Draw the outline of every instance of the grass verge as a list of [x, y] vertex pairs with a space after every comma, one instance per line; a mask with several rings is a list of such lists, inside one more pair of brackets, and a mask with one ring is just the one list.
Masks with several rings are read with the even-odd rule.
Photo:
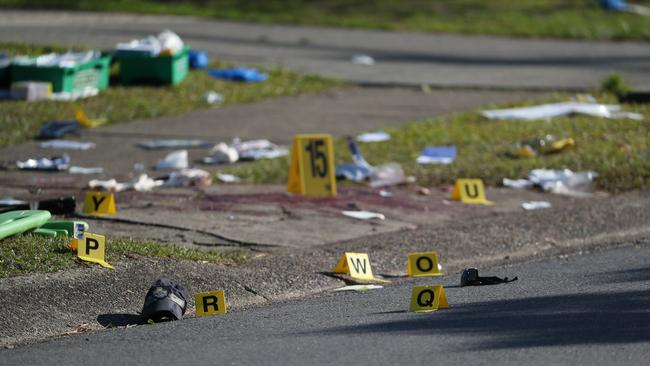
[[[600, 174], [594, 183], [597, 189], [613, 192], [641, 188], [650, 189], [650, 125], [647, 121], [621, 120], [576, 116], [528, 122], [504, 121], [491, 121], [480, 116], [479, 111], [475, 111], [412, 123], [400, 128], [384, 129], [393, 136], [389, 142], [360, 144], [360, 148], [366, 159], [374, 165], [392, 162], [399, 162], [407, 174], [416, 176], [418, 184], [432, 186], [451, 185], [456, 178], [482, 178], [488, 185], [499, 186], [504, 178], [525, 178], [530, 170], [538, 168], [559, 169], [567, 168], [575, 171], [592, 170]], [[577, 144], [576, 148], [563, 153], [527, 159], [515, 159], [504, 156], [510, 144], [543, 136], [549, 134], [559, 137], [573, 137]], [[248, 183], [286, 183], [289, 162], [287, 158], [250, 163], [224, 168], [226, 172], [237, 175]], [[457, 145], [458, 156], [455, 162], [449, 165], [421, 165], [414, 162], [424, 146]], [[335, 164], [352, 161], [346, 143], [343, 139], [336, 139], [335, 144]], [[639, 112], [650, 118], [650, 107], [646, 105], [624, 105], [625, 110]], [[551, 98], [556, 101], [567, 98], [559, 95]], [[549, 102], [545, 100], [527, 103]]]
[[[528, 0], [506, 1], [462, 0], [411, 0], [406, 3], [392, 0], [276, 0], [254, 1], [222, 0], [180, 0], [176, 1], [136, 0], [97, 1], [85, 0], [0, 0], [0, 7], [11, 8], [40, 8], [187, 15], [243, 21], [301, 24], [358, 28], [475, 34], [529, 37], [549, 37], [604, 40], [623, 39], [645, 40], [650, 39], [650, 18], [633, 14], [609, 12], [601, 9], [596, 0]], [[634, 0], [634, 4], [650, 5], [649, 0]]]
[[[52, 272], [79, 267], [82, 263], [77, 258], [76, 254], [68, 249], [69, 238], [48, 238], [27, 234], [4, 239], [0, 243], [0, 278], [8, 277], [39, 272]], [[245, 260], [245, 254], [241, 251], [204, 251], [162, 244], [151, 241], [146, 242], [129, 240], [114, 239], [108, 241], [106, 253], [107, 261], [111, 263], [119, 261], [131, 254], [153, 257], [162, 257], [222, 263], [239, 263]]]
[[[184, 81], [178, 86], [112, 86], [95, 97], [75, 102], [40, 101], [36, 102], [14, 101], [0, 101], [0, 147], [23, 142], [35, 136], [42, 125], [49, 120], [74, 120], [74, 105], [80, 105], [91, 118], [104, 117], [111, 123], [127, 122], [132, 120], [175, 115], [199, 109], [216, 108], [226, 105], [254, 102], [266, 98], [316, 92], [338, 85], [336, 81], [312, 75], [300, 75], [281, 69], [265, 70], [269, 75], [269, 79], [261, 83], [242, 83], [225, 81], [212, 78], [205, 71], [192, 70]], [[34, 55], [65, 50], [56, 46], [39, 46], [31, 44], [0, 42], [0, 50], [12, 55], [19, 54], [29, 54]], [[206, 103], [205, 95], [208, 91], [216, 91], [224, 96], [225, 102], [219, 106]], [[211, 66], [220, 67], [225, 65], [213, 64]]]

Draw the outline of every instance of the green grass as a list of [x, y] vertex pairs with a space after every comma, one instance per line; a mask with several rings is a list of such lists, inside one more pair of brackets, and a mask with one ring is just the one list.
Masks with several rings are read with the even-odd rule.
[[[0, 243], [0, 278], [39, 272], [54, 272], [65, 269], [78, 268], [82, 265], [75, 253], [68, 249], [69, 238], [47, 238], [27, 234], [4, 239]], [[147, 242], [116, 239], [108, 241], [106, 252], [107, 262], [112, 263], [122, 260], [129, 255], [134, 254], [151, 257], [163, 257], [221, 263], [239, 263], [245, 260], [245, 254], [241, 251], [202, 251], [148, 241]]]
[[[243, 21], [302, 24], [358, 28], [499, 35], [525, 37], [548, 37], [607, 40], [627, 39], [650, 40], [650, 18], [632, 14], [608, 12], [600, 9], [596, 0], [524, 0], [496, 1], [474, 0], [412, 0], [406, 1], [384, 0], [210, 0], [179, 0], [173, 1], [133, 0], [100, 1], [80, 0], [0, 0], [0, 7], [13, 8], [41, 8], [188, 15]], [[650, 5], [650, 0], [633, 0], [635, 4]]]
[[[650, 125], [647, 120], [650, 116], [650, 108], [646, 105], [624, 105], [625, 110], [643, 113], [647, 121], [615, 120], [578, 116], [559, 118], [547, 121], [522, 122], [508, 121], [490, 121], [480, 116], [478, 111], [453, 115], [409, 124], [400, 128], [385, 129], [393, 138], [387, 142], [361, 144], [360, 148], [366, 159], [374, 165], [392, 162], [400, 162], [407, 174], [416, 176], [418, 184], [433, 186], [452, 184], [456, 178], [481, 178], [488, 184], [494, 186], [500, 185], [503, 178], [525, 178], [530, 170], [537, 168], [559, 169], [568, 168], [575, 171], [588, 170], [596, 171], [599, 175], [595, 182], [596, 189], [614, 192], [640, 188], [650, 189]], [[528, 159], [515, 159], [504, 156], [510, 144], [519, 141], [540, 137], [548, 134], [561, 137], [574, 137], [578, 147], [567, 152]], [[286, 183], [289, 162], [287, 158], [238, 165], [224, 168], [224, 171], [241, 177], [247, 183]], [[456, 145], [459, 150], [457, 159], [452, 165], [419, 165], [414, 162], [424, 146]], [[335, 141], [335, 159], [337, 164], [352, 161], [345, 140], [339, 139]], [[556, 96], [553, 100], [564, 100], [564, 96]], [[544, 101], [529, 101], [529, 105], [548, 100]]]
[[[74, 119], [74, 105], [78, 103], [91, 118], [104, 117], [111, 123], [125, 122], [140, 119], [175, 115], [194, 110], [220, 107], [206, 103], [204, 95], [209, 91], [216, 91], [224, 95], [225, 101], [221, 106], [252, 102], [271, 97], [317, 92], [338, 85], [338, 82], [312, 75], [301, 75], [280, 69], [266, 70], [270, 78], [264, 83], [242, 83], [225, 81], [212, 78], [203, 71], [191, 71], [186, 80], [176, 87], [128, 86], [112, 86], [95, 97], [72, 103], [68, 102], [42, 101], [36, 102], [14, 101], [0, 101], [0, 147], [15, 144], [33, 138], [44, 123], [50, 120], [67, 120]], [[11, 55], [20, 54], [38, 54], [63, 50], [56, 46], [40, 46], [29, 44], [0, 42], [0, 51], [4, 51]]]

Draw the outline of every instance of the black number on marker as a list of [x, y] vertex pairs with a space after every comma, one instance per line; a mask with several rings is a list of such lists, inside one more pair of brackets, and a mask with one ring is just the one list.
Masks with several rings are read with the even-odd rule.
[[311, 169], [312, 177], [323, 177], [327, 176], [328, 171], [327, 160], [325, 153], [322, 149], [323, 149], [325, 145], [323, 140], [311, 140], [307, 145], [306, 149], [310, 156]]

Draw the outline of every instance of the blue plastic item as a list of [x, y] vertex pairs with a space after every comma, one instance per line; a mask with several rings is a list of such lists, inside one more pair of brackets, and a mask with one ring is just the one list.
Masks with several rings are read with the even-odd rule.
[[217, 69], [208, 69], [207, 71], [209, 75], [213, 77], [237, 81], [248, 82], [259, 82], [267, 80], [268, 76], [267, 74], [259, 72], [258, 70], [251, 68], [230, 68], [221, 70]]
[[625, 2], [625, 0], [599, 0], [600, 4], [603, 9], [615, 11], [621, 11], [625, 10], [627, 6]]
[[59, 138], [65, 135], [71, 133], [76, 134], [81, 130], [81, 125], [76, 121], [50, 121], [45, 124], [40, 130], [37, 139], [50, 139]]
[[207, 67], [209, 61], [207, 53], [204, 51], [195, 50], [191, 50], [189, 54], [189, 60], [190, 68], [195, 69], [203, 69]]

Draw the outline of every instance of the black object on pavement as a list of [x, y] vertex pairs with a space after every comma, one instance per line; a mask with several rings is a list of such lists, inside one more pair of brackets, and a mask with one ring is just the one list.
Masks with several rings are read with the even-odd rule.
[[[72, 215], [75, 213], [76, 205], [76, 200], [74, 196], [70, 197], [62, 197], [54, 199], [42, 200], [36, 202], [36, 206], [34, 209], [50, 211], [49, 212], [54, 215]], [[0, 204], [0, 213], [4, 212], [22, 210], [30, 210], [30, 204], [16, 204], [4, 205]]]
[[478, 269], [474, 268], [468, 268], [463, 270], [461, 277], [460, 286], [471, 286], [490, 285], [497, 284], [506, 283], [518, 280], [518, 277], [513, 277], [515, 278], [509, 280], [508, 277], [501, 278], [496, 276], [486, 277], [480, 277], [478, 273]]
[[146, 296], [142, 312], [142, 316], [145, 322], [149, 320], [157, 322], [172, 320], [181, 320], [187, 308], [187, 303], [189, 299], [189, 292], [182, 286], [175, 284], [167, 278], [160, 278], [149, 289]]

